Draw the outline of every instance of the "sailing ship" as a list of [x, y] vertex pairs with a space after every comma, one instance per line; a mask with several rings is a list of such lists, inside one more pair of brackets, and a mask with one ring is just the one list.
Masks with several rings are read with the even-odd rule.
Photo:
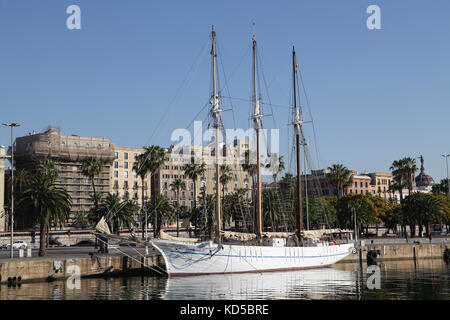
[[[171, 276], [179, 276], [217, 274], [297, 270], [329, 266], [343, 259], [354, 250], [354, 243], [337, 244], [324, 241], [304, 243], [304, 236], [309, 232], [303, 230], [301, 167], [300, 149], [303, 143], [302, 120], [296, 101], [296, 78], [297, 66], [295, 52], [293, 48], [293, 78], [294, 92], [293, 107], [294, 115], [292, 123], [294, 127], [296, 145], [298, 198], [295, 233], [263, 232], [262, 205], [262, 190], [260, 148], [260, 132], [262, 128], [262, 114], [257, 93], [256, 68], [256, 39], [254, 34], [252, 39], [253, 59], [253, 65], [252, 69], [253, 77], [253, 112], [252, 119], [256, 137], [257, 186], [256, 205], [257, 215], [256, 234], [241, 234], [221, 231], [221, 208], [219, 188], [220, 167], [219, 154], [219, 133], [222, 120], [221, 115], [223, 111], [221, 107], [216, 85], [216, 34], [213, 25], [211, 34], [212, 38], [212, 90], [210, 114], [213, 120], [216, 133], [215, 145], [216, 197], [216, 232], [215, 241], [207, 241], [196, 243], [175, 238], [169, 239], [153, 239], [152, 244], [161, 254], [165, 262], [167, 274]], [[224, 241], [225, 235], [242, 241], [238, 243]]]

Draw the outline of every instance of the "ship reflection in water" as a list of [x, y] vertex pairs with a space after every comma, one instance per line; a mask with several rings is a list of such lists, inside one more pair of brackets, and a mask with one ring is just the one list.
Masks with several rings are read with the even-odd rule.
[[348, 263], [339, 264], [326, 268], [287, 272], [254, 273], [167, 278], [161, 277], [125, 277], [105, 279], [101, 278], [82, 278], [79, 289], [70, 289], [65, 281], [34, 283], [25, 283], [18, 287], [0, 285], [0, 300], [40, 299], [53, 300], [181, 300], [237, 299], [241, 300], [316, 299], [450, 299], [450, 266], [441, 260], [398, 261], [379, 263], [380, 289], [369, 289], [367, 284], [373, 274], [367, 270], [367, 265]]
[[208, 275], [188, 277], [177, 277], [168, 279], [166, 291], [163, 297], [165, 299], [186, 299], [199, 300], [214, 299], [218, 300], [223, 299], [237, 299], [242, 300], [267, 299], [323, 299], [330, 295], [341, 293], [345, 295], [350, 293], [355, 290], [355, 276], [353, 272], [349, 271], [340, 270], [333, 268], [323, 268], [298, 271], [284, 272], [250, 273], [219, 275]]

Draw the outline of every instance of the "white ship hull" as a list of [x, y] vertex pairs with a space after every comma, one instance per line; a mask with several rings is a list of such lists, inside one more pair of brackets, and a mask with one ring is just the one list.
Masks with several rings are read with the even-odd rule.
[[246, 246], [242, 245], [219, 245], [212, 242], [205, 242], [196, 244], [167, 240], [154, 240], [153, 245], [163, 256], [168, 276], [185, 276], [192, 275], [238, 273], [297, 270], [329, 266], [345, 258], [354, 249], [354, 244], [346, 244], [327, 246], [303, 247]]

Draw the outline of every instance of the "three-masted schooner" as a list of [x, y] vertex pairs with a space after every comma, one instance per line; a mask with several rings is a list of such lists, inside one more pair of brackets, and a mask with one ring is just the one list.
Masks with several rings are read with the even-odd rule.
[[[295, 270], [328, 266], [335, 263], [350, 254], [355, 244], [351, 243], [334, 245], [324, 242], [308, 246], [303, 246], [302, 203], [300, 152], [302, 142], [302, 122], [296, 102], [295, 82], [297, 69], [295, 54], [293, 49], [294, 113], [293, 124], [296, 137], [298, 193], [298, 211], [296, 227], [296, 246], [287, 246], [286, 238], [281, 238], [279, 233], [263, 233], [260, 150], [260, 131], [262, 127], [262, 114], [257, 94], [256, 67], [256, 41], [254, 34], [252, 41], [253, 55], [253, 114], [252, 119], [256, 134], [257, 160], [257, 192], [256, 201], [257, 215], [256, 242], [249, 241], [248, 244], [231, 244], [221, 241], [224, 233], [221, 229], [221, 208], [219, 192], [216, 197], [216, 241], [211, 241], [196, 243], [174, 240], [164, 240], [156, 239], [152, 241], [152, 245], [161, 253], [164, 259], [168, 276], [175, 276], [272, 271]], [[219, 129], [222, 111], [216, 89], [216, 55], [215, 30], [212, 26], [212, 51], [213, 88], [210, 113], [213, 119], [216, 132], [215, 144], [216, 166], [216, 185], [219, 186], [220, 169], [219, 162]]]

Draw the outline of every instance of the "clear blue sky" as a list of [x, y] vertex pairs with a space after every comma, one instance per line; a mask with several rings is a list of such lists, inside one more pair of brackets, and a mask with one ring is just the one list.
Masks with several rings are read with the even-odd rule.
[[[339, 162], [356, 171], [388, 171], [393, 160], [406, 156], [417, 157], [424, 155], [427, 172], [437, 180], [445, 177], [445, 163], [440, 154], [449, 153], [450, 91], [450, 0], [348, 1], [301, 0], [293, 1], [221, 1], [75, 0], [0, 0], [0, 92], [1, 122], [18, 121], [22, 126], [16, 130], [16, 135], [25, 135], [33, 130], [40, 131], [49, 125], [61, 126], [63, 134], [107, 137], [120, 146], [140, 147], [146, 144], [169, 145], [172, 129], [187, 127], [208, 100], [210, 85], [209, 33], [212, 23], [216, 26], [219, 48], [223, 64], [222, 83], [223, 94], [228, 96], [224, 80], [226, 76], [231, 96], [248, 100], [250, 94], [252, 21], [256, 23], [256, 34], [271, 103], [288, 107], [291, 100], [291, 47], [295, 44], [314, 119], [321, 167]], [[287, 135], [288, 108], [274, 107], [275, 121], [265, 118], [268, 127], [278, 126], [281, 130], [282, 152], [288, 159]], [[372, 4], [380, 5], [382, 30], [368, 30], [366, 26], [366, 8]], [[66, 25], [66, 9], [71, 3], [81, 7], [81, 30], [67, 30]], [[248, 127], [249, 102], [233, 100], [236, 125], [244, 128]], [[9, 145], [9, 130], [3, 127], [0, 136], [0, 144]], [[229, 111], [224, 117], [229, 126], [234, 125]], [[204, 112], [198, 119], [205, 120]]]

